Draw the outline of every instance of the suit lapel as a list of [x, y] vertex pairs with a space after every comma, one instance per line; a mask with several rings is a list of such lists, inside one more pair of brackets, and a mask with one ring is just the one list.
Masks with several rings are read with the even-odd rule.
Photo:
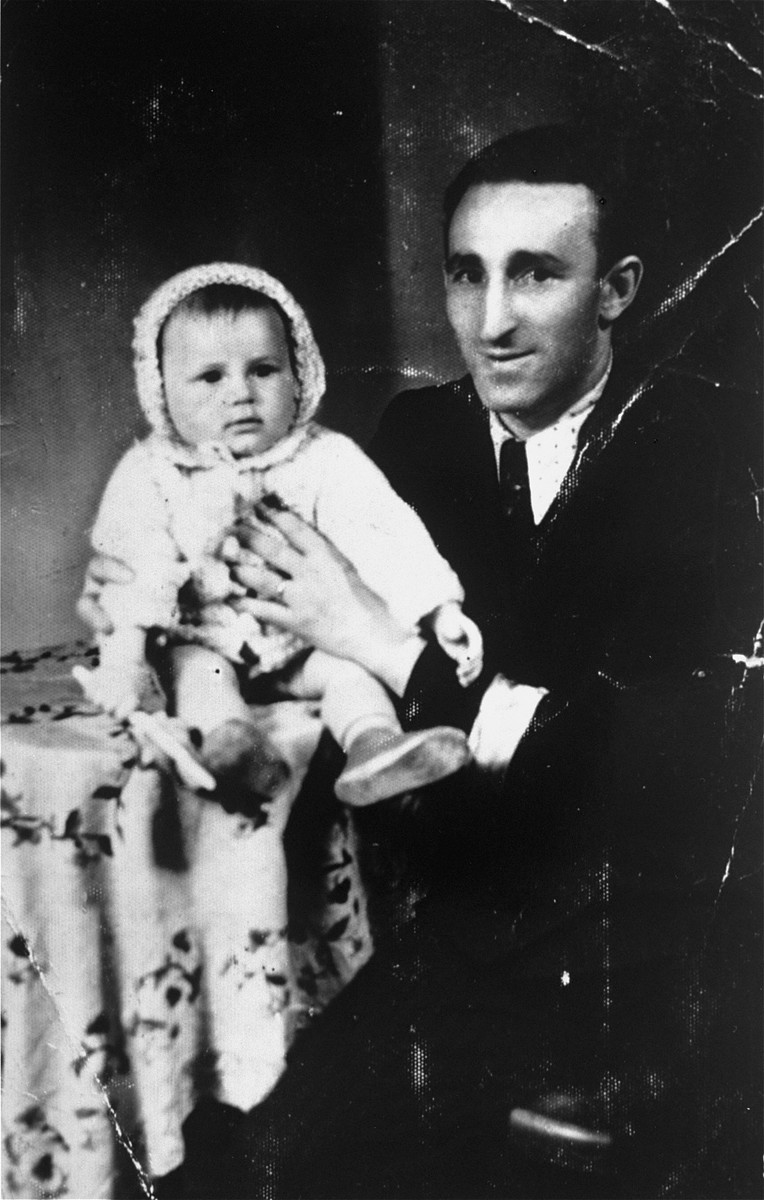
[[649, 380], [639, 380], [626, 369], [618, 370], [615, 365], [602, 395], [581, 427], [576, 454], [563, 480], [559, 491], [537, 529], [539, 541], [543, 545], [575, 503], [582, 490], [586, 491], [607, 456], [617, 431], [635, 405], [639, 405], [649, 386]]

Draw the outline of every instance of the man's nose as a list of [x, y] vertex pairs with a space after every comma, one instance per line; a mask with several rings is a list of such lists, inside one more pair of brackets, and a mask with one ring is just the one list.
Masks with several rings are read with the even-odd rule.
[[515, 299], [511, 280], [500, 279], [489, 281], [484, 291], [480, 327], [480, 336], [485, 341], [495, 342], [511, 334], [517, 326], [517, 316]]

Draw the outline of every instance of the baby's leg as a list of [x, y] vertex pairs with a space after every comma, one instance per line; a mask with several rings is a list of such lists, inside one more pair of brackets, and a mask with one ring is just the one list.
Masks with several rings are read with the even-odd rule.
[[241, 694], [235, 669], [229, 661], [211, 649], [197, 645], [174, 646], [171, 653], [176, 715], [182, 723], [199, 731], [201, 740], [200, 757], [217, 781], [215, 796], [226, 808], [238, 810], [264, 797], [270, 798], [288, 778], [289, 769], [255, 725], [250, 711]]
[[401, 731], [394, 705], [387, 691], [379, 681], [367, 671], [350, 661], [333, 657], [320, 651], [313, 651], [305, 662], [301, 674], [301, 686], [307, 689], [307, 693], [322, 696], [322, 720], [342, 748], [346, 750], [358, 734], [370, 728], [386, 727]]
[[356, 664], [315, 651], [304, 664], [302, 683], [322, 696], [322, 720], [348, 756], [346, 766], [335, 787], [338, 798], [347, 803], [358, 806], [371, 804], [427, 785], [454, 773], [469, 760], [469, 752], [465, 734], [456, 728], [442, 727], [403, 734], [390, 695], [378, 680]]
[[171, 652], [176, 716], [187, 725], [198, 728], [203, 736], [227, 720], [239, 720], [251, 724], [251, 714], [241, 695], [235, 670], [232, 664], [218, 653], [201, 645], [190, 644], [174, 647]]

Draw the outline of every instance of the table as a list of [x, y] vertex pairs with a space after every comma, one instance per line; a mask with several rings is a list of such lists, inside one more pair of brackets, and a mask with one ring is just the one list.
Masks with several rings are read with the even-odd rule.
[[202, 1093], [247, 1111], [268, 1094], [284, 1069], [286, 1052], [295, 1036], [367, 961], [372, 951], [366, 901], [358, 870], [354, 826], [347, 810], [332, 807], [314, 848], [321, 886], [303, 927], [288, 925], [286, 860], [282, 834], [322, 729], [317, 713], [308, 703], [286, 701], [252, 710], [290, 763], [293, 775], [272, 804], [264, 825], [176, 787], [158, 767], [140, 767], [130, 735], [83, 700], [70, 672], [75, 663], [92, 665], [95, 649], [79, 643], [3, 656], [3, 884], [4, 1192], [6, 1198], [76, 1197], [83, 1200], [151, 1195], [151, 1179], [172, 1171], [183, 1159], [181, 1124]]

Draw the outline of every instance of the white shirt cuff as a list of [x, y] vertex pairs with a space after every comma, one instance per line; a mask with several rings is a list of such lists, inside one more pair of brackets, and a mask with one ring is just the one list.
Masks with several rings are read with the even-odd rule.
[[483, 697], [478, 715], [469, 736], [469, 744], [476, 762], [481, 767], [491, 770], [501, 770], [509, 764], [521, 739], [531, 723], [540, 702], [549, 691], [544, 688], [511, 682], [501, 675], [496, 675]]

